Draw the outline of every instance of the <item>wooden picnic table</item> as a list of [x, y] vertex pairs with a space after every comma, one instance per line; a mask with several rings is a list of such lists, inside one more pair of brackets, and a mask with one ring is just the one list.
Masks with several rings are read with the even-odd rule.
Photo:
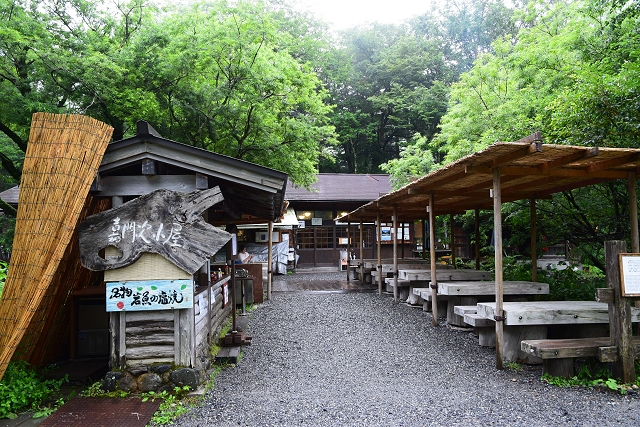
[[[418, 258], [398, 258], [398, 265], [414, 266], [420, 266], [424, 265], [429, 266], [431, 261]], [[364, 259], [364, 267], [374, 269], [372, 270], [377, 270], [378, 263], [378, 259]], [[394, 260], [386, 258], [381, 260], [381, 266], [389, 265], [394, 266]]]
[[[484, 281], [444, 282], [438, 283], [438, 293], [451, 296], [470, 296], [491, 295], [495, 296], [495, 281]], [[549, 294], [549, 285], [546, 283], [526, 281], [503, 281], [503, 295], [538, 295]]]
[[[481, 281], [449, 282], [443, 282], [438, 283], [438, 294], [447, 295], [449, 299], [447, 310], [447, 322], [452, 325], [457, 326], [465, 326], [464, 316], [459, 315], [455, 311], [455, 306], [461, 305], [465, 306], [474, 305], [481, 301], [495, 300], [495, 281]], [[503, 295], [508, 296], [516, 296], [521, 297], [535, 295], [549, 295], [549, 285], [545, 283], [526, 281], [503, 281]]]
[[[567, 324], [576, 324], [609, 323], [608, 304], [594, 301], [532, 301], [528, 302], [504, 302], [503, 309], [505, 318], [504, 325], [509, 326], [536, 325]], [[478, 303], [478, 313], [484, 317], [493, 319], [495, 315], [495, 302]], [[632, 307], [632, 322], [640, 322], [640, 308]]]
[[[467, 269], [449, 269], [436, 267], [436, 281], [472, 281], [491, 280], [492, 278], [491, 272], [481, 270]], [[410, 269], [399, 269], [399, 279], [413, 281], [431, 281], [431, 273], [430, 269], [408, 268]]]
[[[531, 301], [527, 302], [503, 302], [504, 324], [504, 342], [503, 357], [509, 361], [523, 361], [527, 363], [541, 363], [541, 359], [521, 350], [521, 340], [539, 340], [547, 338], [547, 327], [551, 325], [588, 325], [591, 330], [600, 332], [601, 328], [592, 328], [593, 325], [609, 325], [609, 319], [608, 304], [594, 301]], [[477, 314], [484, 318], [493, 320], [495, 315], [495, 302], [478, 302], [477, 307]], [[632, 322], [640, 322], [640, 308], [632, 307]]]

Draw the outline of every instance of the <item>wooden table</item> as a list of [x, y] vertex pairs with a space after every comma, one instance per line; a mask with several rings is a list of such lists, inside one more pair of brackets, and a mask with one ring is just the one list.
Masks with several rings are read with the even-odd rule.
[[[554, 325], [608, 325], [609, 319], [608, 304], [592, 301], [533, 301], [529, 302], [503, 302], [504, 322], [504, 342], [503, 355], [507, 361], [516, 361], [520, 360], [526, 363], [540, 363], [541, 359], [523, 352], [520, 344], [522, 340], [537, 340], [547, 338], [547, 326]], [[495, 302], [481, 302], [477, 304], [478, 309], [477, 314], [488, 319], [494, 319], [495, 313]], [[632, 307], [632, 322], [640, 322], [640, 308]]]
[[[467, 269], [444, 269], [436, 267], [436, 279], [438, 282], [445, 281], [474, 281], [491, 280], [492, 278], [491, 272], [481, 270]], [[408, 269], [399, 269], [399, 279], [403, 280], [418, 281], [431, 281], [431, 270], [422, 268], [412, 268]]]
[[[481, 281], [449, 282], [443, 282], [438, 283], [438, 293], [444, 295], [448, 295], [447, 320], [448, 323], [455, 326], [465, 326], [464, 318], [455, 312], [455, 306], [462, 305], [464, 306], [477, 304], [481, 300], [495, 300], [495, 281]], [[549, 295], [549, 285], [545, 283], [525, 281], [503, 281], [503, 295], [512, 297], [513, 296]]]

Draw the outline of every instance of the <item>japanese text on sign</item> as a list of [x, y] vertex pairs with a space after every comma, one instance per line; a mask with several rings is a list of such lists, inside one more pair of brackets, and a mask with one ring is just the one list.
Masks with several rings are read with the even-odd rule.
[[171, 227], [165, 228], [163, 223], [157, 224], [151, 223], [147, 220], [141, 223], [137, 223], [134, 221], [121, 222], [120, 217], [115, 217], [111, 227], [111, 232], [108, 236], [108, 243], [113, 244], [128, 239], [132, 242], [140, 240], [145, 243], [158, 242], [163, 245], [167, 244], [172, 247], [183, 247], [182, 234], [181, 235], [182, 226], [177, 223], [173, 223]]
[[193, 281], [189, 279], [182, 280], [163, 280], [141, 281], [117, 282], [108, 282], [106, 290], [106, 303], [107, 311], [135, 311], [191, 308], [193, 303]]
[[622, 287], [622, 296], [630, 297], [635, 296], [640, 296], [640, 254], [620, 254], [620, 264]]

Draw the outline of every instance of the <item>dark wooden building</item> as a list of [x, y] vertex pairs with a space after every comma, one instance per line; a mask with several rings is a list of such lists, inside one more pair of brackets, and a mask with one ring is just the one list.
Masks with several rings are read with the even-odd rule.
[[[334, 219], [349, 212], [391, 191], [389, 175], [383, 174], [340, 174], [322, 173], [317, 175], [317, 180], [310, 189], [296, 188], [289, 182], [286, 191], [286, 197], [298, 217], [298, 226], [294, 234], [293, 246], [298, 258], [296, 268], [340, 266], [341, 252], [347, 251], [348, 228], [351, 234], [350, 248], [352, 256], [360, 259], [360, 249], [357, 244], [360, 236], [359, 223], [335, 223]], [[362, 249], [364, 258], [377, 258], [376, 237], [376, 226], [372, 223], [365, 223], [363, 227], [363, 245]], [[410, 256], [413, 248], [413, 225], [406, 224], [404, 228], [406, 256]], [[383, 239], [382, 257], [390, 257], [392, 253], [392, 242]], [[384, 226], [390, 227], [391, 223]]]

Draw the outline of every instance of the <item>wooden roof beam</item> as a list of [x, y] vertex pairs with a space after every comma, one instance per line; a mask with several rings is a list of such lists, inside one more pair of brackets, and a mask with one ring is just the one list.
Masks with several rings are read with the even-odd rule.
[[[604, 170], [591, 172], [586, 168], [558, 168], [547, 170], [543, 170], [538, 167], [516, 166], [500, 167], [500, 172], [501, 176], [540, 176], [589, 178], [594, 177], [609, 179], [622, 179], [626, 178], [627, 171], [612, 171]], [[492, 174], [492, 169], [485, 167], [467, 167], [469, 173], [483, 174], [488, 175]]]
[[580, 186], [576, 186], [575, 183], [570, 183], [539, 192], [540, 196], [549, 195], [549, 196], [555, 193], [572, 190], [574, 189], [581, 188], [586, 186], [598, 184], [609, 181], [609, 179], [599, 178], [595, 178], [590, 180], [580, 181]]
[[[593, 163], [586, 168], [587, 172], [591, 174], [604, 170], [624, 165], [628, 163], [632, 163], [640, 160], [640, 153], [630, 153], [625, 155], [611, 159], [600, 162]], [[638, 166], [633, 166], [636, 168]]]
[[[423, 195], [428, 196], [429, 192], [430, 191], [448, 182], [454, 181], [465, 177], [465, 172], [463, 171], [449, 176], [444, 177], [436, 181], [429, 182], [429, 185], [425, 185], [424, 187], [415, 188], [415, 187], [409, 188], [404, 192], [400, 195], [400, 194], [389, 193], [394, 197], [385, 198], [385, 202], [395, 200], [399, 197], [409, 194], [410, 195]], [[417, 186], [420, 184], [415, 184], [413, 185]]]
[[[493, 168], [500, 167], [513, 161], [534, 153], [542, 151], [542, 140], [534, 140], [530, 144], [519, 149], [515, 151], [496, 158], [489, 163], [488, 167]], [[539, 137], [539, 132], [529, 137], [537, 134]]]
[[539, 167], [542, 171], [546, 171], [575, 162], [581, 160], [597, 156], [599, 155], [599, 150], [596, 146], [595, 148], [586, 148], [583, 150], [579, 150], [575, 153], [560, 157], [560, 158], [541, 164]]
[[539, 142], [537, 143], [542, 143], [542, 137], [541, 132], [538, 131], [518, 140], [514, 142], [519, 143], [534, 143]]

